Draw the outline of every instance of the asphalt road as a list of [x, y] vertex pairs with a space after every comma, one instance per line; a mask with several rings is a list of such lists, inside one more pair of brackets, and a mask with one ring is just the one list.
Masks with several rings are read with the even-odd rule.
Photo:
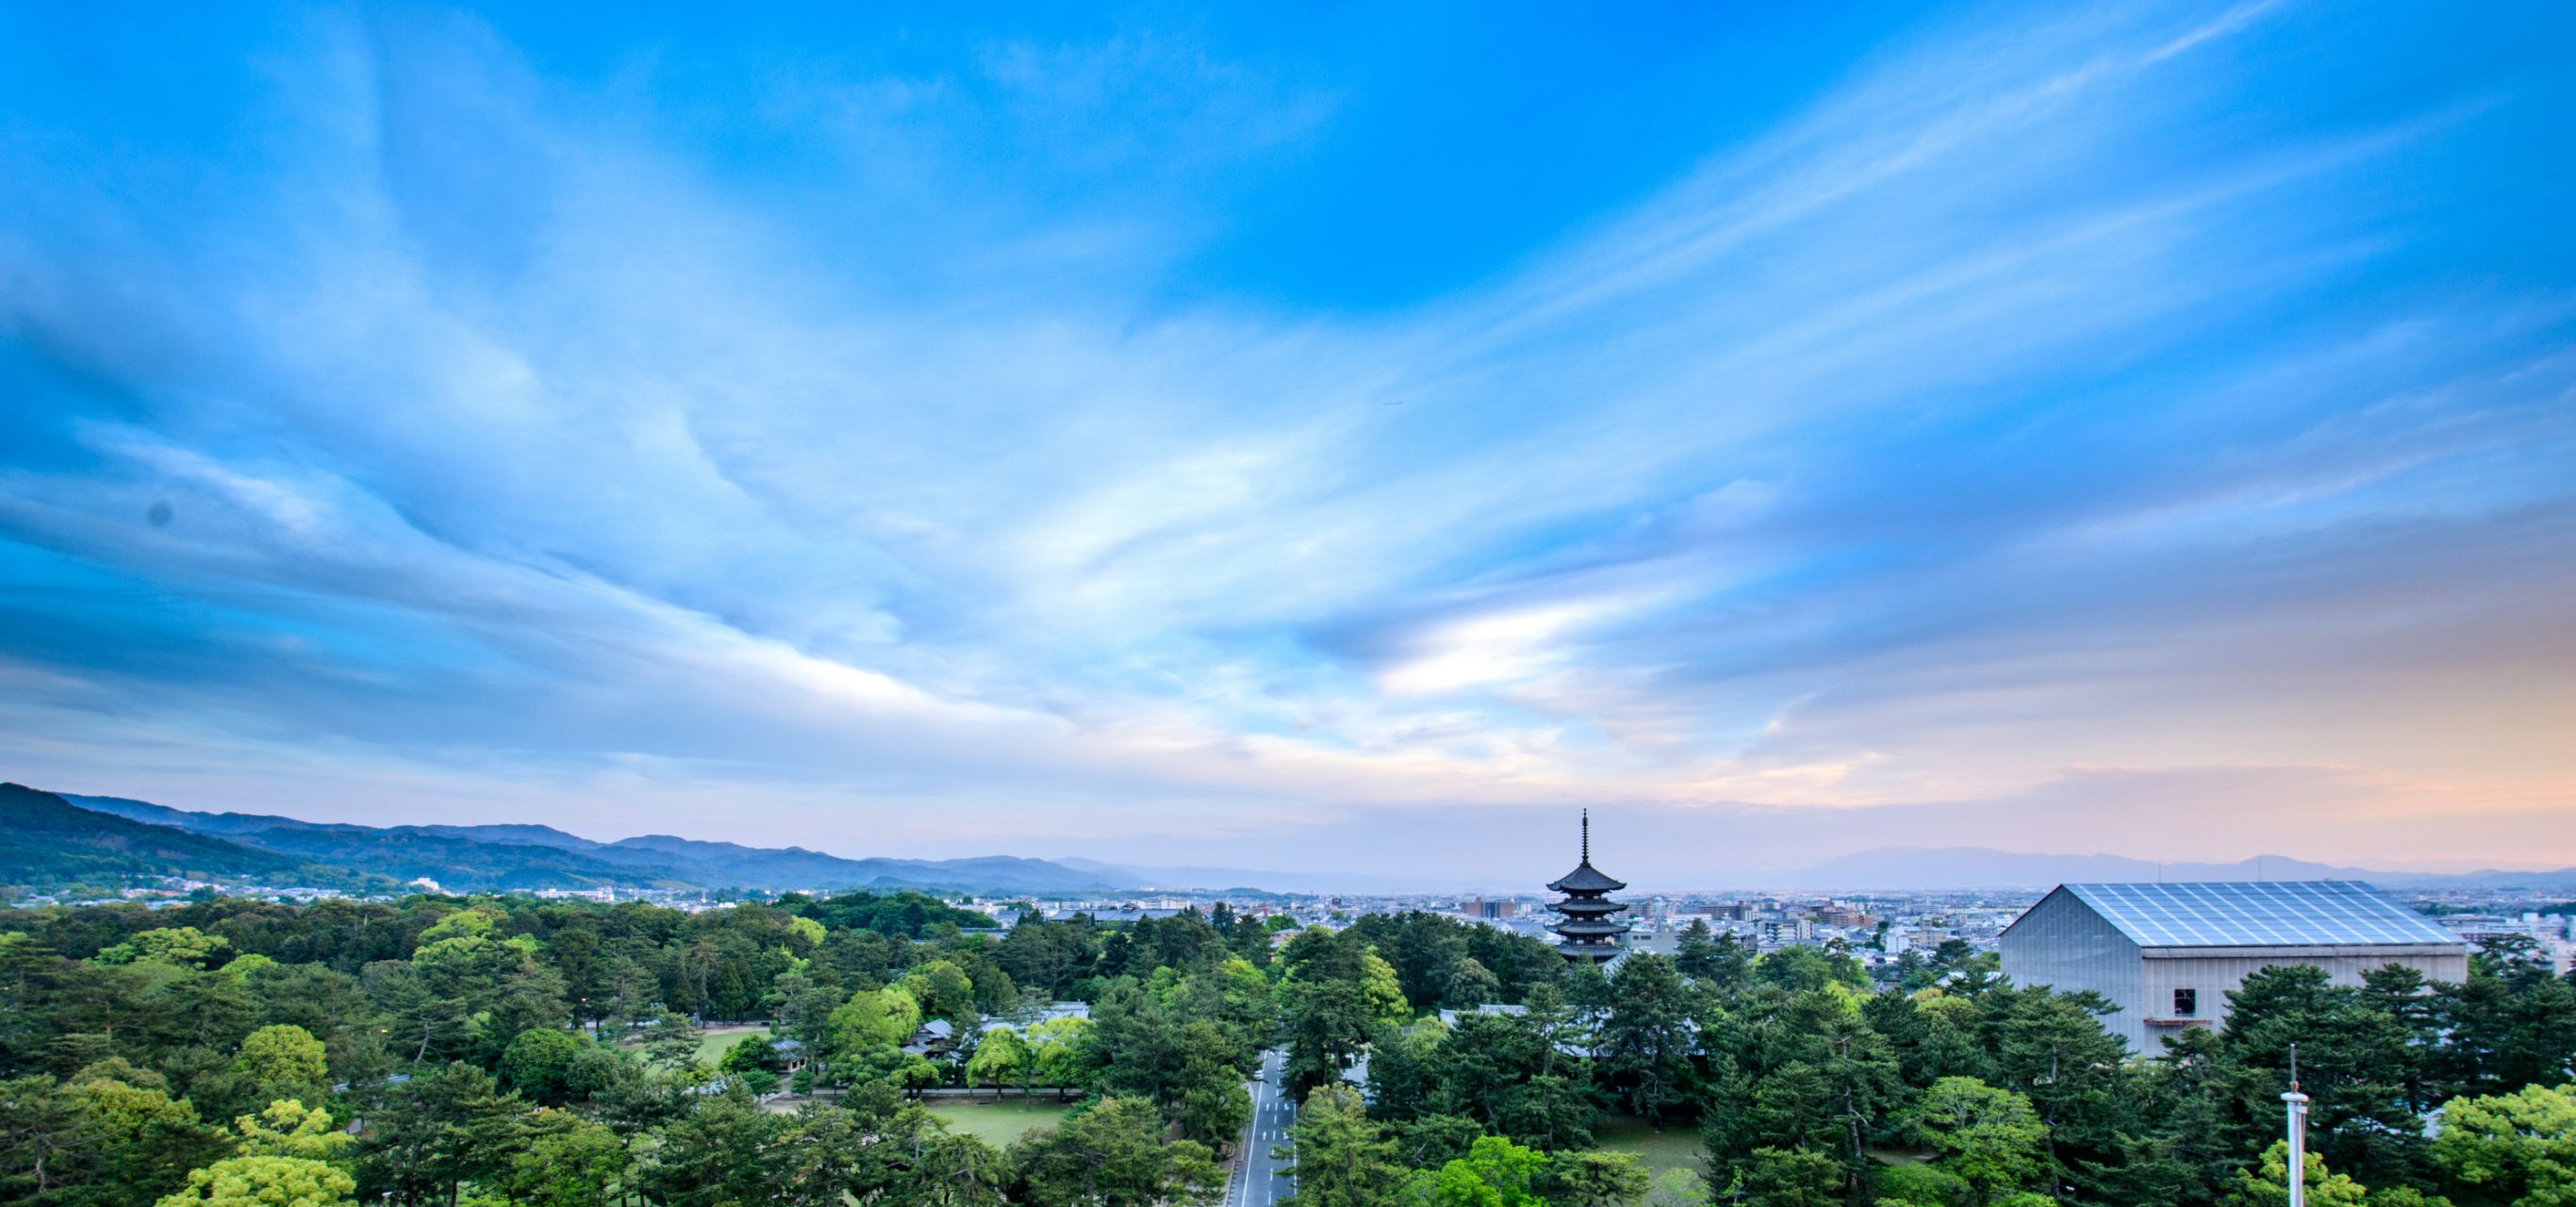
[[1273, 1148], [1287, 1143], [1296, 1105], [1281, 1088], [1286, 1053], [1281, 1048], [1265, 1052], [1259, 1074], [1248, 1087], [1253, 1100], [1253, 1115], [1242, 1150], [1243, 1156], [1227, 1198], [1227, 1207], [1270, 1207], [1293, 1192], [1294, 1180], [1278, 1172], [1291, 1163], [1272, 1157]]

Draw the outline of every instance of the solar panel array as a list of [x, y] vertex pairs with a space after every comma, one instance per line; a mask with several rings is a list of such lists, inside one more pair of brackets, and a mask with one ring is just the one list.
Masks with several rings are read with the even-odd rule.
[[2072, 884], [2063, 886], [2135, 942], [2144, 947], [2460, 944], [2460, 939], [2360, 882], [2309, 881], [2305, 882]]

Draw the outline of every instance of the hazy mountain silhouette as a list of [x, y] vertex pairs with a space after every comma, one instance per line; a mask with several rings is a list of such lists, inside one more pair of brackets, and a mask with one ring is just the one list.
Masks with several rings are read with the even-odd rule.
[[2078, 855], [2017, 853], [1981, 847], [1888, 847], [1859, 852], [1767, 879], [1780, 888], [1839, 889], [1938, 889], [2039, 888], [2070, 882], [2357, 880], [2403, 888], [2486, 887], [2576, 888], [2576, 868], [2542, 871], [2487, 870], [2453, 874], [2391, 871], [2332, 865], [2272, 854], [2234, 862], [2157, 862], [2107, 854]]
[[241, 875], [317, 863], [399, 881], [425, 877], [450, 890], [633, 888], [690, 889], [928, 889], [1002, 894], [1107, 895], [1133, 891], [1138, 881], [1095, 870], [1078, 870], [1043, 860], [1006, 857], [929, 860], [874, 858], [849, 859], [797, 847], [771, 849], [653, 834], [603, 843], [537, 824], [373, 827], [341, 823], [316, 823], [275, 815], [191, 812], [124, 798], [36, 793], [98, 819], [93, 829], [131, 834], [137, 822], [154, 830], [267, 856], [268, 864], [241, 866]]

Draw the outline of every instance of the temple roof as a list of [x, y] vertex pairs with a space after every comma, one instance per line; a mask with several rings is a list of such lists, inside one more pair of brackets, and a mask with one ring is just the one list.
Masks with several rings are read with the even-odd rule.
[[1550, 927], [1556, 933], [1570, 938], [1577, 936], [1606, 937], [1624, 934], [1632, 929], [1632, 923], [1591, 919], [1569, 919]]
[[1552, 891], [1594, 893], [1614, 891], [1625, 888], [1625, 883], [1612, 878], [1594, 868], [1587, 858], [1575, 869], [1546, 886]]
[[1588, 808], [1582, 812], [1581, 829], [1581, 861], [1577, 868], [1546, 886], [1553, 891], [1581, 894], [1598, 894], [1626, 888], [1625, 883], [1612, 878], [1594, 868], [1589, 859], [1589, 833]]

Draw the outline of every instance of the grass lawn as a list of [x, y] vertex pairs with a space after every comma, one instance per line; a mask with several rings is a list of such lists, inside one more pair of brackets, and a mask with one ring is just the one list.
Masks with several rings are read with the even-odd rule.
[[1601, 1149], [1637, 1153], [1652, 1177], [1670, 1169], [1684, 1169], [1696, 1174], [1702, 1170], [1700, 1141], [1695, 1126], [1686, 1122], [1671, 1123], [1659, 1134], [1647, 1120], [1632, 1115], [1610, 1114], [1603, 1117], [1593, 1130]]
[[714, 1028], [702, 1033], [696, 1056], [697, 1060], [710, 1064], [717, 1064], [727, 1051], [746, 1036], [769, 1034], [769, 1027], [764, 1024], [738, 1027]]
[[953, 1130], [973, 1135], [998, 1148], [1004, 1147], [1024, 1133], [1035, 1128], [1055, 1125], [1069, 1113], [1069, 1104], [1044, 1099], [1035, 1101], [1014, 1098], [1010, 1099], [978, 1101], [942, 1100], [927, 1105], [926, 1109]]
[[[701, 1032], [694, 1059], [711, 1065], [716, 1064], [731, 1047], [746, 1036], [769, 1034], [768, 1024], [753, 1024], [709, 1029]], [[627, 1041], [629, 1047], [642, 1047], [641, 1039]]]

